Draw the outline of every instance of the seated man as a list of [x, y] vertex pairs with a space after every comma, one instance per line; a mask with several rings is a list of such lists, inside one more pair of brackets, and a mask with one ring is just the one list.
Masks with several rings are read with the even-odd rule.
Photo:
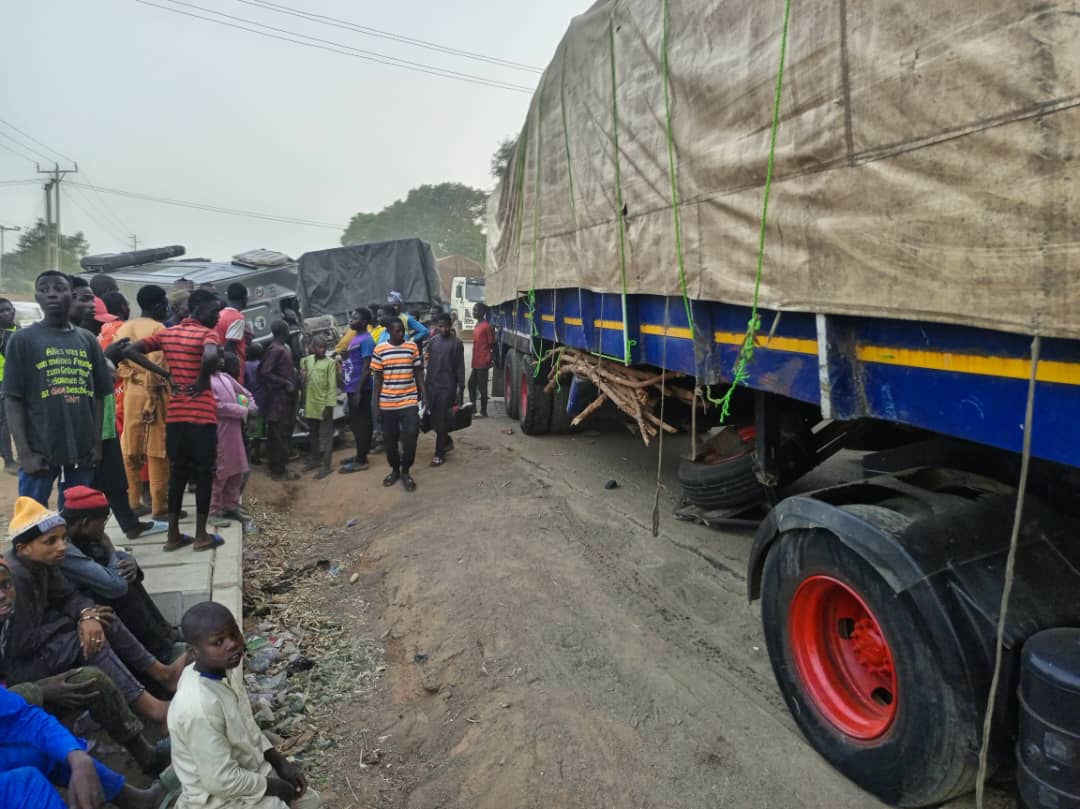
[[184, 655], [169, 667], [154, 658], [116, 617], [111, 607], [99, 606], [76, 590], [57, 568], [66, 554], [66, 527], [62, 518], [28, 497], [18, 497], [9, 530], [13, 548], [5, 558], [19, 594], [20, 607], [7, 621], [6, 672], [11, 684], [35, 681], [61, 673], [83, 664], [91, 664], [101, 669], [114, 681], [136, 713], [145, 719], [164, 723], [169, 704], [150, 695], [131, 673], [130, 669], [143, 672], [170, 693], [174, 690], [186, 660]]
[[184, 670], [169, 712], [168, 723], [172, 741], [173, 769], [183, 788], [175, 809], [222, 809], [242, 806], [246, 809], [316, 809], [322, 805], [320, 797], [307, 787], [306, 777], [267, 741], [254, 719], [239, 668], [246, 643], [229, 609], [213, 602], [203, 602], [186, 611], [180, 627], [196, 662]]
[[[116, 685], [103, 671], [92, 666], [68, 671], [36, 681], [13, 686], [9, 689], [32, 705], [43, 708], [53, 715], [61, 715], [68, 712], [87, 710], [94, 721], [116, 741], [125, 747], [143, 771], [153, 775], [160, 773], [169, 763], [169, 750], [167, 741], [154, 747], [142, 736], [143, 724], [132, 712]], [[14, 583], [6, 564], [0, 559], [0, 682], [5, 679], [4, 656], [7, 636], [6, 632], [7, 624], [15, 608], [17, 595]]]
[[99, 604], [111, 606], [119, 618], [141, 644], [162, 663], [170, 663], [174, 659], [173, 648], [178, 638], [142, 585], [143, 574], [131, 555], [115, 549], [105, 529], [110, 509], [108, 498], [101, 492], [81, 485], [67, 489], [62, 515], [67, 527], [68, 550], [59, 567], [65, 577], [83, 594]]
[[89, 757], [85, 743], [75, 737], [60, 723], [40, 708], [32, 706], [13, 692], [0, 687], [0, 805], [6, 809], [67, 809], [65, 803], [51, 784], [66, 787], [72, 807], [100, 809], [107, 801], [123, 809], [150, 809], [157, 806], [165, 794], [159, 783], [146, 790], [137, 789], [125, 783], [125, 778]]

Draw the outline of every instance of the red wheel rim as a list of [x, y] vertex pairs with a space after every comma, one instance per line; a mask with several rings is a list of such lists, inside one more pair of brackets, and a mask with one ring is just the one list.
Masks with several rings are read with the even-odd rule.
[[529, 378], [523, 370], [521, 378], [520, 395], [520, 414], [523, 419], [528, 410], [528, 396]]
[[802, 582], [792, 598], [789, 614], [789, 633], [797, 672], [811, 700], [827, 720], [848, 736], [865, 741], [876, 739], [885, 734], [895, 720], [898, 704], [896, 671], [888, 641], [876, 617], [864, 600], [848, 585], [832, 577], [815, 575]]

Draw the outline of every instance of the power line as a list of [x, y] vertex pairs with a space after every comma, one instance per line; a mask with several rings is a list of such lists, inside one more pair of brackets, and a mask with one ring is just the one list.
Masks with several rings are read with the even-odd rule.
[[[57, 150], [6, 120], [0, 118], [0, 123], [15, 131], [28, 140], [42, 147], [48, 151], [71, 163], [78, 162]], [[127, 233], [131, 230], [115, 212], [95, 190], [94, 192], [100, 204], [100, 210], [106, 219], [111, 218], [119, 227], [123, 233]], [[46, 160], [52, 162], [54, 158], [49, 157], [35, 150], [29, 150]], [[90, 183], [94, 182], [83, 169], [83, 174]], [[0, 131], [0, 134], [17, 143], [14, 139]], [[88, 197], [84, 197], [89, 205], [93, 206]], [[21, 144], [25, 148], [31, 148]]]
[[0, 131], [0, 137], [5, 138], [20, 148], [37, 156], [43, 160], [50, 163], [55, 162], [54, 158], [43, 153], [21, 142], [7, 133]]
[[[106, 231], [109, 235], [123, 243], [127, 238], [126, 234], [120, 234], [109, 224], [95, 214], [92, 208], [86, 208], [70, 193], [64, 187], [63, 191], [68, 201], [90, 218], [93, 222]], [[82, 189], [76, 189], [80, 195], [84, 195]], [[89, 198], [83, 196], [84, 201]]]
[[492, 88], [530, 94], [534, 92], [534, 88], [523, 86], [435, 67], [359, 49], [348, 45], [270, 26], [186, 3], [182, 5], [237, 20], [271, 31], [277, 31], [290, 36], [284, 36], [205, 16], [184, 11], [144, 0], [134, 0], [138, 3], [170, 12], [245, 31], [269, 38], [390, 66]]
[[12, 186], [33, 184], [35, 185], [39, 183], [39, 180], [35, 179], [27, 179], [23, 180], [8, 180], [0, 181], [0, 186]]
[[[481, 76], [470, 74], [404, 59], [377, 52], [361, 49], [345, 44], [312, 36], [288, 29], [280, 28], [256, 21], [207, 8], [182, 0], [166, 0], [170, 3], [204, 12], [278, 33], [301, 38], [310, 42], [345, 49], [369, 60], [417, 71], [465, 81], [477, 82], [490, 86], [532, 93], [531, 88]], [[225, 23], [209, 18], [202, 18], [214, 22]]]
[[266, 0], [235, 0], [238, 2], [338, 28], [353, 31], [371, 36], [412, 45], [442, 53], [479, 61], [498, 66], [540, 74], [544, 70], [538, 67], [466, 50], [449, 47], [432, 42], [402, 35], [334, 17], [305, 11]]
[[[121, 233], [128, 234], [131, 230], [125, 222], [106, 201], [93, 184], [93, 180], [85, 170], [82, 171], [83, 175], [91, 186], [91, 190], [99, 203], [101, 212], [118, 226]], [[84, 193], [81, 188], [79, 193]]]
[[341, 231], [345, 229], [344, 225], [266, 213], [227, 208], [210, 204], [160, 197], [128, 191], [69, 181], [69, 185], [80, 188], [94, 189], [103, 193], [135, 199], [216, 213], [283, 223]]
[[31, 164], [36, 166], [37, 162], [24, 153], [17, 150], [0, 142], [0, 149], [3, 149], [27, 161]]
[[[24, 137], [58, 156], [67, 162], [74, 163], [76, 161], [51, 147], [20, 129], [13, 124], [3, 119], [0, 119], [0, 124], [3, 124], [18, 133]], [[51, 161], [55, 158], [44, 158]]]

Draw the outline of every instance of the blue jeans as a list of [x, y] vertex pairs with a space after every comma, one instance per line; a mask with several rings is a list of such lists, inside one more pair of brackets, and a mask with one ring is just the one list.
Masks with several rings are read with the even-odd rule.
[[67, 488], [80, 485], [90, 486], [93, 479], [93, 469], [88, 465], [70, 466], [50, 466], [47, 471], [36, 475], [29, 475], [20, 467], [18, 474], [18, 485], [19, 495], [33, 498], [47, 508], [54, 483], [59, 477], [57, 511], [62, 511], [64, 504], [64, 493]]
[[[3, 745], [0, 753], [3, 769], [0, 773], [0, 805], [6, 809], [50, 809], [54, 806], [65, 807], [64, 802], [52, 803], [41, 798], [41, 782], [67, 787], [71, 777], [71, 771], [66, 764], [53, 764], [45, 754], [35, 748], [19, 745]], [[106, 801], [111, 802], [119, 795], [125, 784], [125, 778], [94, 759], [94, 765], [100, 780]], [[50, 786], [48, 791], [55, 795], [55, 790]]]

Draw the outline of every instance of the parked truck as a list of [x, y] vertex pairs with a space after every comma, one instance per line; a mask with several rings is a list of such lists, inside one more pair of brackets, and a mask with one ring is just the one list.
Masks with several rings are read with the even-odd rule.
[[[565, 430], [577, 380], [560, 374], [559, 359], [571, 350], [666, 384], [675, 401], [691, 403], [698, 433], [719, 422], [720, 400], [744, 361], [727, 417], [743, 443], [693, 472], [720, 504], [752, 475], [773, 499], [748, 555], [748, 597], [760, 601], [764, 636], [779, 688], [804, 736], [834, 767], [880, 799], [901, 806], [934, 805], [975, 787], [1023, 460], [1029, 462], [1003, 637], [1004, 652], [988, 744], [990, 770], [1012, 759], [1017, 735], [1019, 661], [1026, 639], [1047, 627], [1080, 626], [1080, 212], [1076, 179], [1080, 131], [1080, 20], [1066, 2], [905, 3], [760, 0], [601, 0], [572, 22], [534, 96], [513, 159], [489, 203], [485, 299], [494, 307], [506, 408], [528, 434]], [[1080, 765], [1073, 718], [1059, 718], [1054, 733], [1019, 747], [1021, 789], [1039, 779], [1030, 755], [1061, 772]], [[825, 489], [785, 497], [787, 486], [843, 448], [862, 450], [863, 477]], [[1045, 787], [1039, 806], [1077, 805], [1048, 778]], [[775, 175], [764, 232], [762, 202], [770, 165]], [[776, 78], [786, 31], [783, 85]], [[775, 155], [769, 153], [778, 96]]]

